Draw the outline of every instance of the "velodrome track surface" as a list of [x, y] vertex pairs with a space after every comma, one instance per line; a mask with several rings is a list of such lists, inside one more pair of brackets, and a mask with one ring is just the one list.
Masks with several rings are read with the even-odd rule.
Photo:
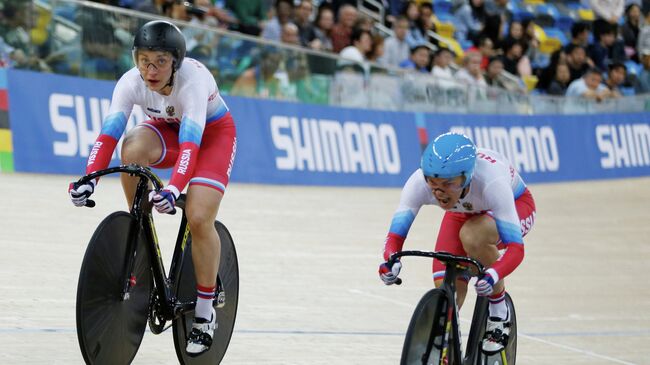
[[[429, 260], [404, 258], [403, 286], [384, 287], [376, 273], [384, 237], [399, 197], [399, 189], [335, 188], [230, 184], [218, 218], [230, 228], [238, 250], [240, 266], [240, 304], [235, 331], [223, 364], [397, 364], [411, 312], [422, 294], [432, 286]], [[526, 240], [526, 259], [507, 282], [517, 307], [519, 332], [518, 364], [650, 364], [650, 287], [648, 278], [650, 257], [650, 178], [622, 180], [534, 185], [530, 186], [538, 206], [537, 222]], [[67, 195], [68, 182], [79, 177], [26, 174], [0, 174], [1, 206], [0, 223], [0, 364], [82, 364], [75, 331], [75, 299], [78, 274], [87, 241], [98, 223], [111, 211], [126, 209], [118, 180], [104, 177], [94, 197], [98, 205], [93, 209], [72, 207]], [[177, 364], [170, 330], [158, 336], [147, 332], [134, 364]], [[409, 249], [432, 249], [442, 210], [425, 206], [416, 220], [405, 246]], [[167, 265], [175, 236], [175, 217], [156, 219]], [[466, 335], [471, 305], [460, 310]]]

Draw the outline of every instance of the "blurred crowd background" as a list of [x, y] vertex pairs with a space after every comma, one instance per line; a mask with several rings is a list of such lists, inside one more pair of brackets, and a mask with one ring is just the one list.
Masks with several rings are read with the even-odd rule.
[[575, 97], [597, 103], [650, 92], [650, 0], [591, 0], [573, 1], [515, 0], [245, 0], [100, 0], [91, 2], [74, 0], [3, 0], [0, 11], [0, 66], [111, 80], [116, 80], [133, 65], [130, 48], [134, 31], [145, 21], [161, 17], [174, 19], [187, 38], [187, 55], [203, 62], [212, 70], [223, 93], [316, 103], [382, 107], [390, 110], [430, 103], [453, 110], [460, 104], [466, 105], [484, 100], [497, 108], [500, 101], [531, 104], [531, 96]]

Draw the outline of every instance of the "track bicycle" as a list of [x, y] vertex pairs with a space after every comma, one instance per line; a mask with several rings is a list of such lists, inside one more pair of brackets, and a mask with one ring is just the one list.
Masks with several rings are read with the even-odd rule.
[[[517, 332], [515, 308], [511, 297], [506, 292], [506, 303], [508, 307], [511, 325], [509, 338], [506, 347], [496, 354], [486, 354], [481, 349], [481, 343], [484, 336], [488, 317], [488, 297], [477, 297], [464, 356], [462, 350], [458, 308], [456, 297], [456, 279], [463, 276], [470, 278], [474, 276], [481, 277], [484, 273], [484, 267], [478, 261], [468, 257], [458, 256], [445, 252], [402, 251], [392, 255], [387, 263], [389, 268], [402, 256], [418, 256], [438, 259], [446, 265], [444, 281], [442, 287], [432, 289], [423, 295], [414, 311], [405, 338], [400, 365], [514, 365], [516, 358]], [[401, 278], [395, 284], [401, 284]]]
[[[108, 174], [123, 173], [139, 177], [134, 200], [129, 212], [120, 211], [110, 214], [100, 223], [89, 242], [81, 267], [77, 289], [76, 312], [76, 323], [79, 346], [86, 364], [129, 364], [135, 357], [142, 340], [147, 323], [152, 333], [159, 334], [172, 326], [175, 349], [180, 364], [213, 365], [221, 362], [231, 339], [238, 305], [239, 279], [237, 256], [231, 235], [221, 222], [215, 220], [215, 226], [221, 241], [221, 256], [218, 274], [215, 280], [217, 290], [213, 304], [216, 311], [217, 327], [210, 350], [197, 357], [190, 357], [185, 351], [187, 337], [191, 331], [196, 295], [196, 284], [192, 256], [192, 240], [185, 212], [185, 194], [181, 194], [175, 206], [183, 210], [168, 277], [165, 270], [152, 215], [152, 207], [147, 198], [151, 183], [156, 191], [163, 189], [163, 183], [150, 169], [133, 164], [114, 167], [92, 173], [77, 180], [81, 184]], [[90, 207], [96, 205], [94, 201], [88, 200], [86, 205]]]

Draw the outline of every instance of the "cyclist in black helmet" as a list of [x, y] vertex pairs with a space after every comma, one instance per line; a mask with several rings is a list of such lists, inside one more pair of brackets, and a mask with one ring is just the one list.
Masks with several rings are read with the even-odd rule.
[[[173, 213], [175, 204], [182, 190], [187, 186], [186, 212], [192, 236], [192, 250], [197, 286], [197, 301], [193, 328], [189, 336], [186, 350], [190, 356], [197, 356], [210, 348], [216, 326], [216, 315], [212, 306], [220, 255], [220, 240], [213, 225], [228, 182], [236, 149], [236, 134], [234, 122], [227, 106], [221, 97], [215, 79], [204, 65], [193, 59], [185, 57], [185, 40], [178, 27], [166, 21], [151, 21], [142, 26], [135, 36], [133, 47], [134, 67], [122, 76], [115, 87], [109, 111], [103, 122], [102, 129], [92, 149], [87, 162], [86, 174], [108, 167], [115, 148], [124, 131], [133, 106], [139, 104], [150, 119], [127, 132], [121, 148], [121, 159], [124, 164], [132, 163], [159, 168], [174, 168], [168, 186], [159, 193], [151, 192], [149, 199], [160, 213]], [[72, 202], [78, 206], [83, 206], [96, 187], [97, 181], [81, 185], [70, 183], [69, 192]], [[134, 197], [137, 179], [123, 174], [121, 180], [129, 207]]]

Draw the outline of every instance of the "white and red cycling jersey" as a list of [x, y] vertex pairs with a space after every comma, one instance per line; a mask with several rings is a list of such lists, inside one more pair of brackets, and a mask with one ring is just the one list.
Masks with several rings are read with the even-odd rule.
[[[436, 246], [436, 251], [445, 251], [455, 254], [466, 255], [462, 247], [458, 234], [463, 223], [468, 219], [478, 214], [489, 214], [495, 221], [501, 246], [507, 248], [504, 254], [492, 267], [502, 279], [511, 272], [523, 261], [524, 251], [523, 237], [530, 229], [534, 221], [535, 211], [534, 201], [521, 177], [502, 154], [492, 150], [478, 148], [475, 168], [468, 191], [465, 195], [461, 197], [455, 206], [446, 212], [442, 222]], [[423, 205], [438, 205], [438, 202], [427, 182], [420, 168], [410, 176], [403, 189], [398, 207], [393, 217], [384, 250], [384, 258], [388, 259], [391, 254], [402, 249], [404, 241], [415, 218]], [[443, 267], [434, 263], [434, 279], [440, 277], [444, 271]]]
[[[185, 57], [179, 69], [174, 74], [172, 93], [166, 96], [147, 88], [138, 69], [135, 67], [125, 73], [119, 80], [114, 90], [108, 114], [103, 122], [101, 131], [91, 151], [87, 164], [86, 174], [108, 167], [115, 148], [125, 129], [134, 105], [138, 104], [153, 123], [167, 123], [178, 130], [178, 153], [169, 186], [178, 192], [182, 191], [192, 177], [197, 161], [199, 149], [206, 125], [221, 120], [225, 116], [229, 116], [229, 109], [221, 97], [214, 77], [204, 65], [194, 59]], [[230, 153], [224, 158], [231, 158]], [[223, 185], [228, 182], [217, 183]]]

